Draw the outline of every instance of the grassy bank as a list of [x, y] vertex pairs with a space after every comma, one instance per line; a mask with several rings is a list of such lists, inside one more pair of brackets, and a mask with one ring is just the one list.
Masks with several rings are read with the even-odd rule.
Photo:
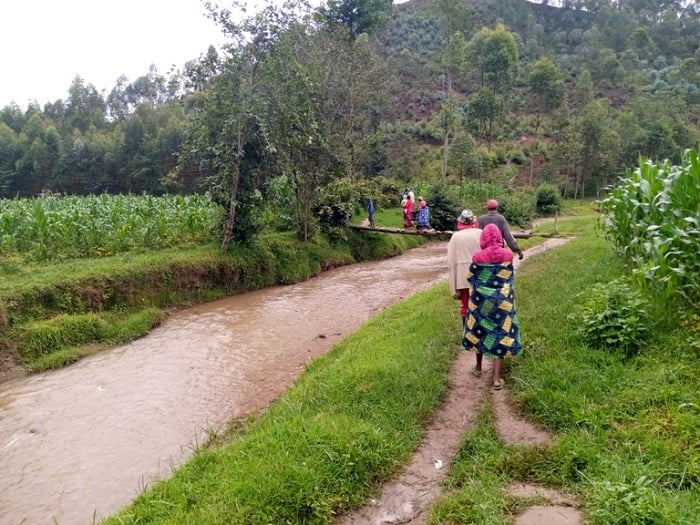
[[326, 269], [359, 261], [378, 259], [396, 255], [425, 241], [421, 237], [348, 232], [345, 241], [332, 243], [321, 235], [305, 245], [289, 234], [274, 234], [260, 237], [254, 246], [240, 247], [223, 254], [216, 246], [162, 250], [143, 253], [129, 253], [112, 257], [53, 262], [48, 264], [3, 262], [0, 286], [0, 376], [60, 367], [95, 351], [142, 336], [163, 320], [169, 309], [274, 285], [303, 281]]
[[[530, 502], [509, 497], [506, 488], [514, 481], [528, 481], [566, 490], [578, 496], [591, 524], [695, 523], [700, 509], [698, 483], [700, 476], [700, 403], [696, 379], [700, 366], [697, 351], [689, 351], [687, 342], [694, 334], [660, 315], [647, 344], [629, 359], [613, 349], [590, 350], [576, 330], [577, 320], [571, 317], [579, 294], [594, 282], [608, 280], [622, 274], [606, 244], [594, 236], [591, 216], [568, 220], [564, 228], [579, 235], [563, 247], [532, 258], [519, 270], [517, 300], [526, 348], [525, 355], [506, 366], [507, 384], [521, 410], [553, 432], [556, 438], [549, 448], [506, 446], [496, 436], [490, 404], [486, 400], [474, 430], [465, 435], [443, 497], [432, 509], [431, 523], [510, 524], [514, 513]], [[456, 306], [444, 282], [386, 310], [313, 363], [291, 389], [255, 420], [234, 422], [226, 443], [200, 450], [168, 480], [156, 484], [106, 523], [203, 524], [332, 523], [334, 514], [362, 503], [381, 483], [397, 473], [421, 439], [425, 422], [439, 405], [447, 389], [446, 375], [457, 351], [460, 332]]]

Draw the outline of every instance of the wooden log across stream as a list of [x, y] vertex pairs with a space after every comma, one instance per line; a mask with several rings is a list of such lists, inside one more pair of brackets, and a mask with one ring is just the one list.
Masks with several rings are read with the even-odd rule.
[[[374, 227], [356, 224], [352, 224], [348, 226], [353, 229], [371, 231], [383, 233], [388, 233], [408, 235], [418, 235], [434, 237], [441, 239], [448, 239], [456, 232], [452, 231], [440, 231], [432, 229], [424, 230], [418, 230], [414, 228]], [[557, 233], [542, 234], [536, 233], [531, 233], [523, 231], [511, 231], [513, 237], [524, 239], [532, 237], [546, 237], [544, 238], [558, 237]]]

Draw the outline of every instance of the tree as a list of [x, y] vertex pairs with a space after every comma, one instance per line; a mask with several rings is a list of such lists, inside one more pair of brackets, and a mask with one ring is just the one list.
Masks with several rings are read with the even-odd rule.
[[514, 36], [501, 24], [497, 24], [496, 28], [492, 30], [487, 28], [480, 29], [470, 42], [469, 47], [471, 61], [476, 67], [482, 87], [487, 87], [495, 94], [505, 95], [511, 88], [517, 78], [518, 70], [518, 49]]
[[495, 131], [497, 123], [502, 116], [504, 112], [505, 105], [503, 99], [487, 87], [482, 87], [477, 93], [472, 96], [469, 102], [467, 111], [468, 121], [479, 136], [486, 138], [489, 151], [492, 140], [495, 136]]
[[324, 34], [308, 32], [301, 24], [294, 24], [280, 34], [273, 51], [267, 55], [261, 69], [265, 88], [263, 93], [266, 110], [264, 125], [267, 143], [274, 149], [275, 161], [292, 186], [295, 196], [295, 209], [301, 238], [305, 241], [309, 239], [313, 232], [312, 208], [320, 188], [343, 173], [342, 152], [342, 137], [338, 134], [335, 120], [344, 117], [336, 113], [337, 107], [332, 96], [335, 85], [332, 81], [332, 66], [338, 56], [328, 56], [328, 43]]
[[579, 126], [580, 130], [582, 148], [581, 153], [581, 169], [578, 175], [574, 198], [577, 198], [579, 188], [583, 197], [587, 196], [586, 190], [590, 186], [591, 190], [596, 190], [606, 185], [612, 177], [616, 176], [616, 169], [620, 140], [618, 135], [611, 125], [609, 104], [607, 100], [594, 100], [585, 109]]
[[533, 65], [528, 81], [528, 86], [530, 93], [531, 110], [534, 112], [535, 120], [534, 137], [537, 138], [540, 125], [544, 116], [559, 108], [563, 102], [565, 97], [565, 89], [562, 74], [556, 66], [549, 58], [546, 57], [539, 60]]
[[76, 130], [85, 133], [91, 125], [99, 128], [103, 127], [105, 123], [105, 118], [106, 105], [102, 96], [92, 84], [85, 85], [83, 79], [78, 76], [73, 81], [69, 89], [69, 98], [66, 105], [65, 118], [65, 123], [67, 131]]
[[372, 35], [384, 24], [392, 8], [392, 0], [328, 0], [326, 4], [319, 7], [316, 12], [316, 17], [324, 23], [332, 31], [341, 25], [345, 28], [350, 39], [355, 40], [363, 33]]
[[443, 31], [445, 35], [445, 45], [442, 61], [446, 71], [448, 94], [452, 89], [453, 75], [464, 71], [466, 64], [466, 42], [463, 35], [472, 33], [474, 21], [474, 11], [457, 0], [438, 0], [437, 4], [443, 20]]
[[444, 184], [446, 180], [449, 157], [449, 151], [450, 141], [456, 134], [460, 126], [460, 122], [459, 109], [456, 98], [452, 94], [448, 94], [441, 104], [440, 108], [435, 118], [438, 128], [442, 131], [443, 137], [443, 151], [442, 174], [442, 183]]
[[[565, 88], [561, 73], [555, 65], [549, 58], [545, 57], [537, 61], [533, 67], [528, 80], [528, 86], [530, 93], [530, 97], [531, 109], [534, 113], [535, 120], [534, 135], [534, 141], [537, 142], [539, 129], [543, 117], [551, 113], [560, 107], [564, 100], [565, 96]], [[532, 158], [530, 165], [530, 184], [533, 184], [534, 158]]]

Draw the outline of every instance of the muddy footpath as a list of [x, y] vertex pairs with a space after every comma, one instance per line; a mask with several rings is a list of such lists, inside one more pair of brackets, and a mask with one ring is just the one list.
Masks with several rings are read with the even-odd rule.
[[[425, 437], [410, 461], [398, 477], [383, 487], [382, 491], [365, 506], [338, 520], [337, 525], [427, 525], [430, 503], [440, 495], [442, 482], [449, 471], [451, 462], [458, 450], [462, 435], [471, 429], [484, 396], [491, 396], [495, 414], [498, 434], [505, 443], [538, 446], [549, 444], [551, 438], [548, 434], [517, 414], [509, 401], [507, 384], [503, 390], [495, 391], [490, 387], [492, 372], [489, 360], [484, 360], [484, 373], [479, 379], [470, 372], [475, 359], [471, 352], [459, 352], [450, 374], [450, 387], [446, 399], [435, 415], [427, 430]], [[529, 508], [516, 518], [515, 525], [579, 525], [584, 521], [574, 497], [543, 487], [525, 484], [517, 484], [506, 489], [509, 495], [526, 499], [538, 497], [548, 503]], [[525, 251], [525, 259], [564, 243], [566, 239], [550, 239], [544, 243]], [[516, 258], [515, 264], [516, 270], [521, 262]]]

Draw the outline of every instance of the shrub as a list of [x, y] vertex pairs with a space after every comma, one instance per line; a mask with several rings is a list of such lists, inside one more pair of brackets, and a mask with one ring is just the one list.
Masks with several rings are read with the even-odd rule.
[[522, 228], [526, 227], [535, 215], [535, 205], [534, 196], [530, 193], [525, 191], [521, 191], [508, 195], [499, 201], [499, 210], [506, 218], [511, 225], [517, 225]]
[[449, 191], [447, 186], [441, 185], [435, 185], [426, 192], [426, 198], [430, 208], [430, 221], [431, 227], [439, 231], [454, 230], [456, 227], [456, 220], [461, 212], [461, 207], [458, 199], [453, 193]]
[[538, 213], [544, 216], [551, 216], [560, 211], [562, 207], [562, 198], [559, 190], [556, 185], [544, 183], [537, 188], [536, 197], [536, 209]]
[[582, 302], [577, 312], [570, 317], [578, 324], [578, 329], [590, 346], [598, 348], [621, 349], [627, 356], [635, 353], [648, 335], [650, 317], [645, 308], [646, 303], [639, 292], [631, 288], [629, 284], [621, 280], [614, 280], [607, 283], [597, 283], [593, 285], [586, 291], [577, 296]]

